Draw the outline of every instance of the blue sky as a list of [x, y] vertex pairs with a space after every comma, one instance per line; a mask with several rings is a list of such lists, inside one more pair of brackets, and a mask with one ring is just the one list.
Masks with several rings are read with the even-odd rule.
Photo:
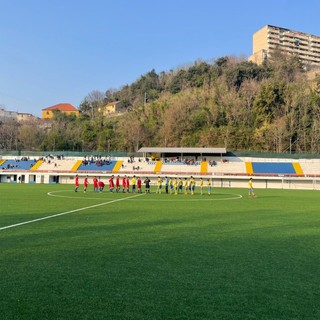
[[111, 88], [116, 89], [131, 83], [147, 72], [153, 69], [157, 72], [168, 71], [198, 60], [209, 60], [228, 55], [244, 56], [248, 57], [252, 51], [252, 34], [267, 24], [320, 35], [320, 26], [319, 22], [320, 2], [315, 0], [296, 1], [288, 0], [249, 1], [179, 0], [113, 0], [51, 0], [0, 0], [0, 105], [11, 111], [25, 112], [40, 116], [42, 109], [63, 102], [69, 102], [77, 108], [87, 94], [94, 90], [103, 91]]

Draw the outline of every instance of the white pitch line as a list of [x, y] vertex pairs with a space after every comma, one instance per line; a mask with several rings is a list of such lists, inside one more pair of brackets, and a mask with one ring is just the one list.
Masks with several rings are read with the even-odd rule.
[[[139, 201], [150, 202], [190, 202], [213, 201], [220, 201], [237, 200], [243, 198], [243, 196], [239, 194], [227, 193], [211, 193], [211, 195], [203, 194], [203, 198], [202, 196], [201, 199], [194, 199], [190, 198], [190, 195], [180, 194], [176, 196], [178, 196], [173, 199], [174, 198], [170, 196], [174, 196], [176, 195], [170, 194], [172, 195], [163, 194], [167, 196], [165, 197], [169, 197], [172, 199], [154, 199], [156, 198], [148, 199], [147, 200], [148, 196], [147, 196], [142, 200]], [[62, 191], [57, 191], [49, 192], [48, 195], [55, 197], [65, 198], [70, 199], [79, 199], [79, 197], [73, 196], [58, 195], [57, 193], [66, 192], [66, 191], [71, 192], [73, 192], [73, 190], [60, 190]], [[89, 200], [101, 200], [101, 197], [95, 197], [97, 198], [90, 197], [90, 198], [86, 196], [86, 197], [82, 199]], [[232, 197], [220, 198], [216, 198], [214, 197], [221, 196], [227, 196], [225, 195], [230, 196]], [[112, 195], [113, 194], [107, 193], [104, 194], [108, 195]], [[183, 195], [184, 199], [180, 199]], [[133, 199], [128, 199], [131, 200], [135, 200]]]
[[32, 223], [57, 217], [65, 215], [72, 213], [81, 211], [97, 207], [112, 203], [121, 201], [140, 196], [145, 194], [138, 194], [140, 195], [129, 196], [131, 197], [117, 199], [110, 201], [94, 205], [77, 209], [71, 210], [69, 211], [56, 214], [40, 218], [19, 223], [11, 225], [6, 226], [4, 227], [0, 227], [0, 231], [11, 228], [17, 227], [23, 225]]

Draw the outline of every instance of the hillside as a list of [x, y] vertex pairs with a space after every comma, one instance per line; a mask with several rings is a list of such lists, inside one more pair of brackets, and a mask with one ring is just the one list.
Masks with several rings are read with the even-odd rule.
[[[211, 62], [198, 61], [191, 65], [158, 74], [153, 70], [142, 76], [136, 81], [117, 90], [108, 89], [105, 93], [93, 92], [86, 96], [80, 106], [81, 115], [78, 119], [58, 114], [45, 132], [33, 124], [31, 129], [27, 124], [8, 128], [9, 124], [0, 126], [1, 135], [0, 147], [4, 149], [39, 150], [104, 151], [133, 151], [142, 146], [173, 146], [198, 147], [222, 146], [232, 150], [242, 150], [284, 152], [299, 152], [318, 153], [320, 149], [320, 98], [317, 79], [313, 83], [308, 80], [306, 71], [296, 58], [278, 54], [261, 66], [233, 57], [223, 57]], [[122, 101], [126, 109], [121, 117], [103, 118], [98, 114], [98, 108], [111, 101]]]

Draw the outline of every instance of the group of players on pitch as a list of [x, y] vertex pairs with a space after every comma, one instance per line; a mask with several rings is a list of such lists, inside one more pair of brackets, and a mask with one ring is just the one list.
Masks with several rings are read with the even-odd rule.
[[[196, 182], [193, 176], [184, 179], [175, 177], [169, 177], [165, 176], [164, 178], [158, 176], [156, 183], [156, 193], [159, 194], [163, 193], [176, 195], [181, 194], [189, 194], [194, 195], [195, 193]], [[133, 176], [131, 179], [127, 176], [120, 177], [119, 174], [116, 178], [113, 174], [109, 179], [108, 184], [109, 190], [111, 193], [115, 192], [130, 193], [128, 192], [137, 193], [142, 193], [142, 181], [140, 177]], [[199, 182], [200, 195], [202, 195], [205, 193], [209, 195], [211, 194], [211, 180], [207, 178], [206, 182], [200, 177]], [[100, 178], [100, 180], [95, 176], [92, 181], [93, 188], [94, 192], [101, 192], [105, 189], [105, 184]], [[150, 188], [151, 180], [147, 177], [143, 182], [145, 186], [145, 193], [150, 193]], [[88, 176], [86, 176], [83, 181], [83, 191], [86, 192], [89, 184]], [[78, 193], [79, 185], [79, 177], [80, 176], [76, 175], [75, 180], [75, 187], [74, 191]]]

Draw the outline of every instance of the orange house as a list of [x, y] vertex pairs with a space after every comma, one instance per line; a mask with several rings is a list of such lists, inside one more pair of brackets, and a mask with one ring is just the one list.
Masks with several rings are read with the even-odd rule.
[[43, 109], [42, 110], [42, 119], [49, 119], [53, 118], [55, 110], [56, 111], [63, 113], [67, 115], [74, 115], [78, 117], [79, 115], [79, 110], [75, 108], [75, 107], [68, 103], [62, 103]]

